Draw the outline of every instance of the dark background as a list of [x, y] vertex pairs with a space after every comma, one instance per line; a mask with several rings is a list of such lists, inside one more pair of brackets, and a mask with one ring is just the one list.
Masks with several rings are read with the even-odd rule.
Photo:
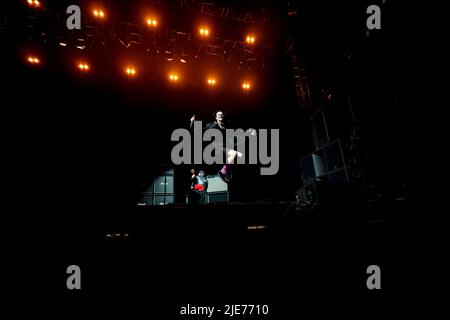
[[[226, 2], [229, 6], [256, 8], [261, 7], [270, 12], [275, 25], [259, 29], [264, 44], [273, 48], [265, 69], [250, 73], [255, 80], [255, 89], [245, 96], [234, 83], [247, 74], [230, 70], [222, 63], [226, 88], [212, 92], [194, 83], [202, 70], [188, 65], [182, 74], [193, 80], [173, 88], [164, 79], [165, 65], [155, 58], [143, 57], [140, 51], [113, 44], [106, 50], [97, 49], [88, 51], [94, 70], [86, 76], [80, 76], [70, 63], [77, 50], [71, 50], [49, 43], [28, 40], [18, 25], [18, 16], [24, 13], [20, 3], [2, 4], [1, 55], [2, 66], [1, 103], [5, 145], [4, 154], [9, 199], [14, 205], [9, 214], [19, 216], [21, 233], [47, 240], [53, 250], [49, 255], [57, 253], [56, 234], [66, 240], [74, 233], [78, 240], [96, 233], [95, 228], [101, 224], [95, 216], [103, 217], [104, 208], [116, 208], [123, 216], [135, 202], [139, 182], [152, 180], [160, 171], [160, 164], [170, 162], [170, 133], [176, 128], [187, 127], [192, 114], [205, 121], [212, 121], [212, 112], [220, 106], [237, 127], [280, 128], [280, 170], [276, 176], [259, 176], [259, 167], [237, 167], [234, 177], [233, 196], [235, 201], [248, 202], [269, 199], [275, 201], [295, 201], [295, 191], [302, 186], [299, 159], [314, 150], [309, 118], [297, 103], [291, 67], [283, 46], [289, 35], [301, 49], [307, 73], [314, 108], [323, 108], [328, 116], [331, 135], [335, 138], [345, 138], [349, 135], [351, 119], [346, 97], [351, 96], [359, 124], [361, 144], [365, 155], [365, 170], [373, 182], [370, 198], [387, 200], [405, 196], [407, 187], [406, 151], [407, 145], [406, 129], [407, 117], [404, 86], [406, 71], [401, 6], [394, 1], [376, 2], [382, 9], [382, 30], [372, 30], [367, 37], [365, 8], [374, 2], [314, 1], [285, 2], [250, 1]], [[114, 20], [137, 21], [136, 13], [142, 4], [138, 1], [112, 1]], [[224, 37], [237, 37], [249, 26], [209, 16], [218, 34]], [[166, 25], [189, 31], [198, 15], [167, 10]], [[121, 65], [129, 56], [147, 65], [146, 76], [131, 80], [123, 77]], [[176, 167], [176, 202], [183, 202], [191, 166]], [[354, 241], [344, 237], [341, 243], [322, 251], [337, 259], [340, 245], [352, 244], [356, 246], [342, 254], [345, 260], [358, 250]], [[31, 49], [42, 54], [43, 64], [33, 69], [23, 61], [23, 55]], [[76, 254], [92, 271], [95, 252], [85, 255], [75, 249]], [[74, 1], [50, 1], [45, 4], [61, 11]], [[334, 91], [332, 102], [325, 100], [323, 92]], [[43, 28], [53, 29], [54, 22], [44, 23]], [[294, 247], [289, 246], [284, 252], [290, 256]], [[288, 18], [288, 11], [296, 11], [298, 15]], [[214, 175], [216, 168], [209, 168], [206, 173]], [[276, 257], [276, 249], [272, 249], [270, 257]], [[280, 253], [284, 262], [291, 260]], [[112, 252], [123, 249], [107, 247]], [[284, 269], [280, 264], [277, 271], [282, 273]], [[374, 247], [376, 243], [363, 236]], [[327, 272], [322, 264], [319, 272]], [[67, 253], [64, 262], [71, 260]], [[306, 243], [315, 243], [310, 237]], [[307, 286], [314, 287], [312, 279]], [[287, 274], [283, 281], [290, 282]], [[362, 262], [371, 260], [365, 256]]]

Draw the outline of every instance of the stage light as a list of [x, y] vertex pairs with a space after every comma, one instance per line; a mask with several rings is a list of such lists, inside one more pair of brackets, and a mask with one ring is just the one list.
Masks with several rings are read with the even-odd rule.
[[212, 78], [208, 78], [207, 81], [208, 85], [211, 86], [215, 86], [217, 82], [216, 79]]
[[204, 37], [207, 37], [209, 34], [209, 29], [204, 27], [201, 27], [199, 30], [199, 34]]
[[101, 9], [94, 9], [92, 13], [93, 13], [93, 15], [97, 18], [103, 19], [105, 16], [105, 14], [103, 10]]
[[251, 86], [251, 84], [247, 82], [245, 82], [242, 84], [242, 88], [245, 92], [246, 91], [250, 90]]
[[248, 35], [246, 38], [246, 42], [249, 44], [253, 44], [255, 43], [255, 39], [254, 35]]
[[90, 67], [87, 63], [80, 63], [79, 62], [78, 67], [81, 71], [87, 71], [91, 68]]
[[41, 4], [40, 1], [36, 0], [27, 0], [28, 5], [31, 7], [40, 7]]
[[28, 56], [27, 61], [31, 64], [38, 64], [40, 63], [40, 59], [34, 56]]
[[136, 69], [133, 67], [127, 67], [125, 71], [128, 76], [134, 76], [136, 73]]
[[170, 73], [169, 76], [169, 80], [172, 82], [177, 82], [179, 78], [179, 76], [175, 73]]
[[154, 18], [149, 18], [151, 19], [147, 19], [147, 24], [151, 27], [156, 27], [158, 23], [158, 21]]
[[67, 46], [67, 44], [62, 42], [60, 42], [59, 45], [65, 47]]

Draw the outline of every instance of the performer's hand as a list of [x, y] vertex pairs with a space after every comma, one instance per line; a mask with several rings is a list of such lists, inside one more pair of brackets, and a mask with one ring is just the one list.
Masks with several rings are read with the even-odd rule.
[[255, 129], [251, 128], [249, 129], [248, 129], [246, 133], [251, 136], [255, 136], [257, 135], [257, 131]]
[[190, 120], [190, 128], [192, 128], [195, 120], [195, 115], [193, 115]]

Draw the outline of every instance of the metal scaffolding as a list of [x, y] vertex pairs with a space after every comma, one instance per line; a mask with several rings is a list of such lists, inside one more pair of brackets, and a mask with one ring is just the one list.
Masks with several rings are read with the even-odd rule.
[[298, 103], [301, 108], [302, 113], [307, 114], [311, 111], [312, 101], [308, 82], [306, 69], [305, 69], [303, 60], [300, 51], [293, 41], [292, 37], [289, 37], [285, 44], [285, 53], [289, 56], [296, 90], [297, 99]]
[[[271, 24], [273, 22], [267, 11], [260, 10], [256, 10], [248, 11], [234, 9], [229, 7], [205, 1], [185, 0], [166, 0], [172, 7], [183, 10], [197, 12], [206, 15], [229, 19], [237, 21], [243, 23], [267, 25]], [[161, 0], [157, 0], [158, 3], [161, 3]]]

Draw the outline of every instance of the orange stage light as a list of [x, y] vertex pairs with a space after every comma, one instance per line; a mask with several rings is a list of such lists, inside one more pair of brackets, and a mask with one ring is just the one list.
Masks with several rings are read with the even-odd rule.
[[135, 76], [137, 72], [135, 68], [133, 67], [127, 67], [125, 70], [126, 74], [129, 76]]
[[179, 77], [176, 73], [170, 73], [169, 76], [169, 80], [173, 82], [174, 82], [178, 81]]
[[242, 85], [243, 90], [247, 91], [250, 90], [251, 86], [251, 84], [247, 82], [244, 82]]
[[147, 19], [147, 24], [151, 27], [156, 27], [158, 23], [158, 21], [154, 18], [151, 18]]
[[202, 36], [207, 37], [209, 34], [209, 29], [205, 27], [203, 27], [199, 29], [199, 34]]
[[40, 1], [36, 0], [27, 0], [28, 5], [31, 7], [40, 7], [41, 4]]
[[211, 86], [215, 86], [217, 82], [216, 79], [212, 78], [208, 78], [207, 81], [208, 85]]
[[96, 18], [100, 18], [101, 19], [105, 17], [105, 14], [103, 10], [101, 9], [94, 9], [92, 13], [93, 13], [93, 14]]
[[87, 63], [80, 63], [79, 62], [78, 67], [81, 71], [87, 71], [91, 68], [90, 67]]
[[27, 60], [30, 64], [38, 64], [40, 63], [40, 59], [34, 56], [29, 56], [28, 55]]
[[255, 36], [253, 35], [248, 35], [246, 38], [246, 42], [249, 44], [254, 44], [255, 42]]

